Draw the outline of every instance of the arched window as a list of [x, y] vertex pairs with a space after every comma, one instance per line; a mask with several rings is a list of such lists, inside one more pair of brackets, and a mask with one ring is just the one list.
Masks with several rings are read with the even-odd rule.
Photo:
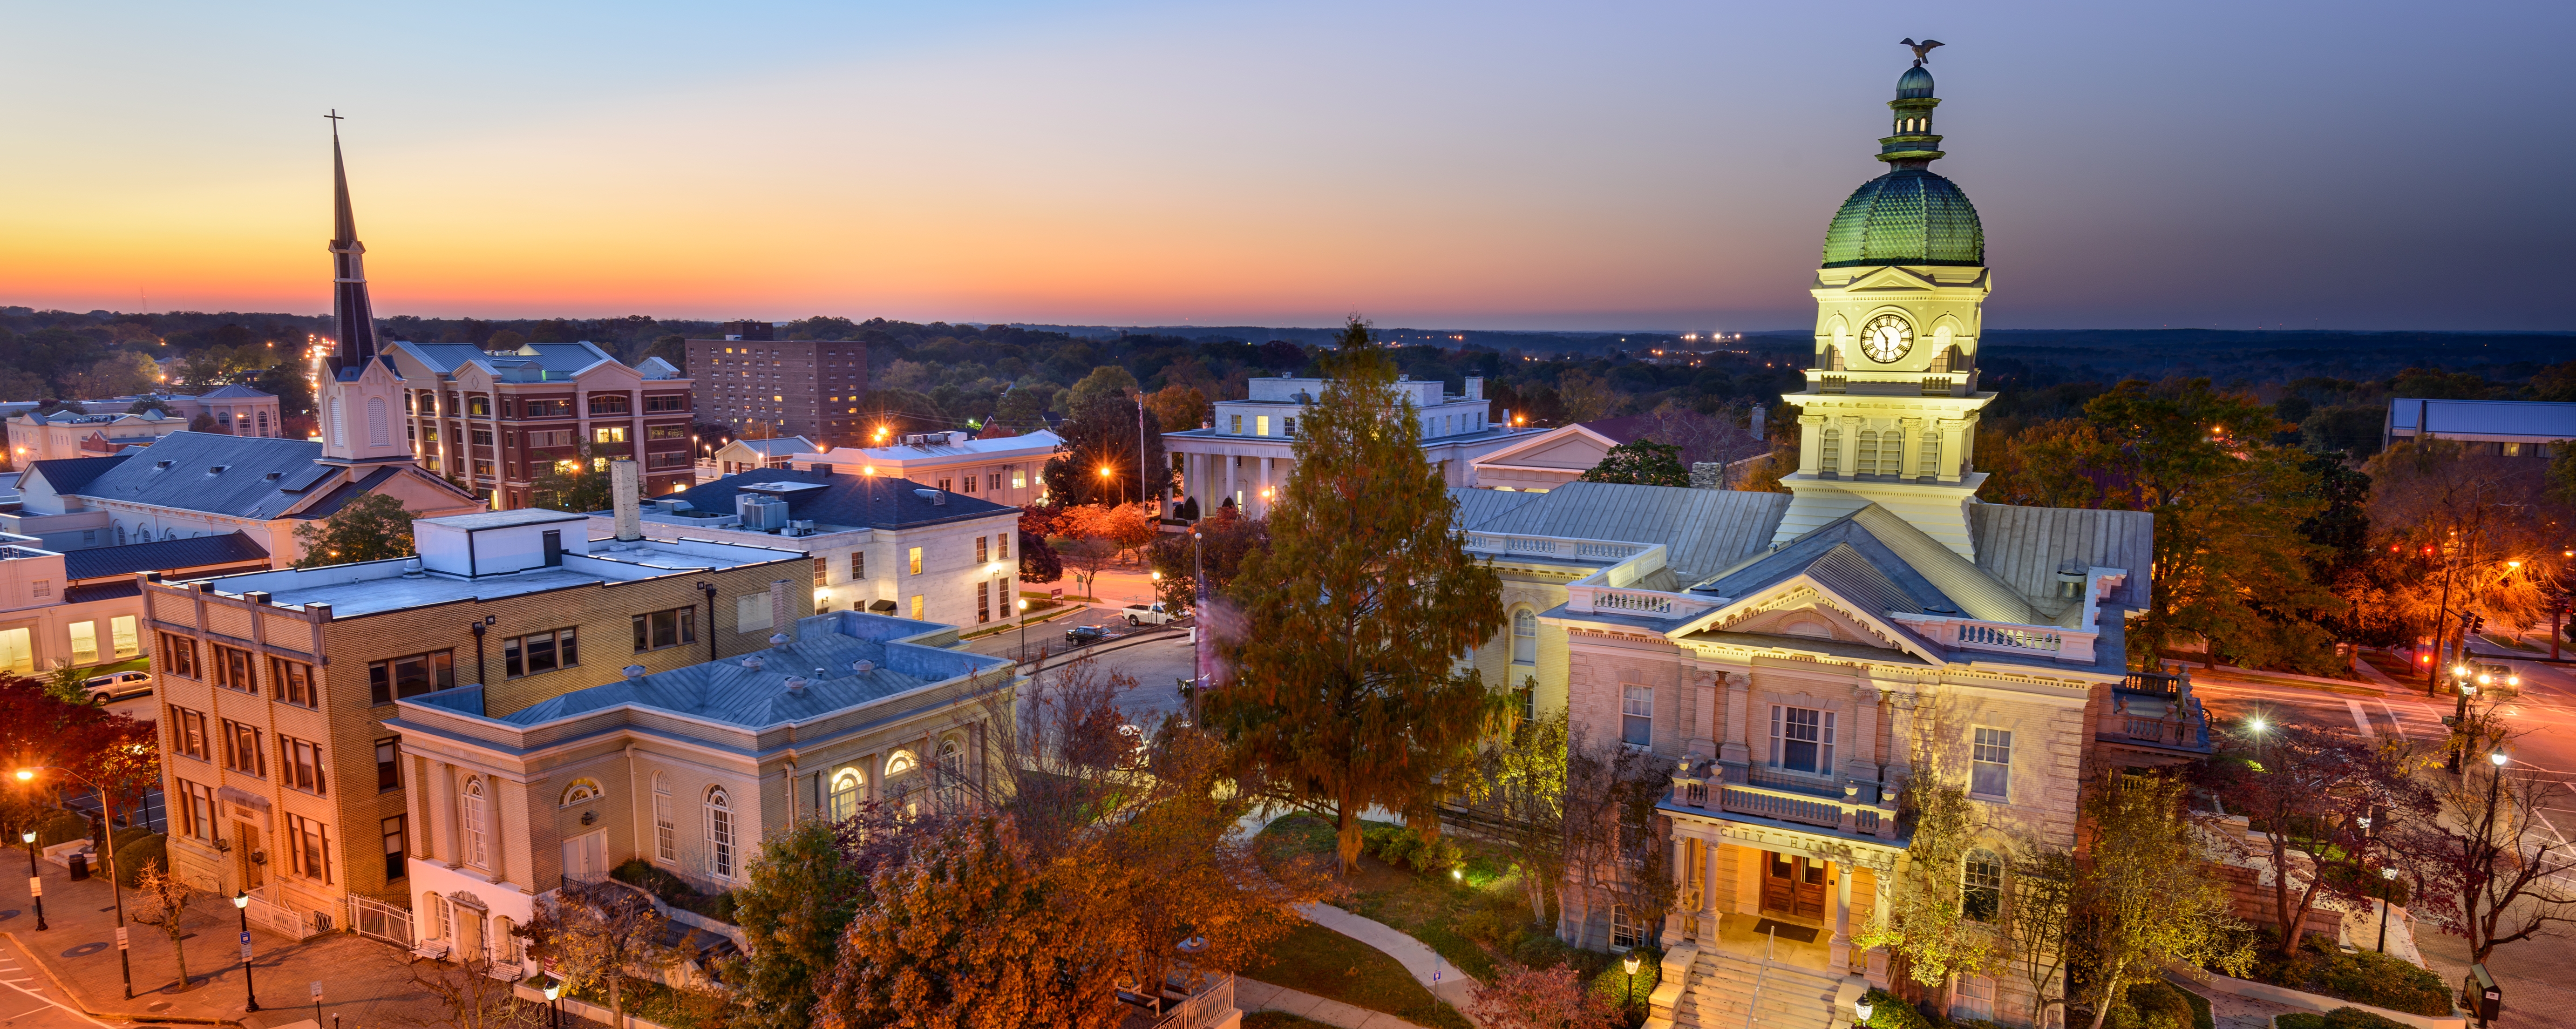
[[857, 814], [865, 778], [860, 771], [854, 768], [844, 768], [835, 773], [831, 778], [828, 796], [828, 807], [829, 817], [836, 821], [849, 819]]
[[651, 784], [653, 796], [654, 842], [657, 861], [677, 863], [676, 838], [676, 824], [672, 808], [673, 802], [664, 774], [658, 771], [652, 774]]
[[963, 809], [965, 774], [965, 756], [963, 746], [955, 738], [941, 741], [937, 762], [939, 791], [938, 798], [943, 809], [953, 812]]
[[912, 752], [899, 750], [888, 756], [885, 767], [884, 788], [889, 799], [896, 800], [907, 815], [919, 813], [918, 801], [909, 796], [916, 784], [912, 775], [919, 767], [919, 761]]
[[910, 751], [897, 750], [887, 758], [885, 773], [890, 782], [898, 777], [914, 770], [918, 767], [918, 760]]
[[460, 797], [462, 859], [469, 865], [489, 867], [487, 850], [488, 822], [488, 803], [483, 782], [479, 777], [472, 777], [467, 780]]
[[734, 815], [727, 792], [721, 786], [711, 786], [704, 797], [708, 849], [706, 869], [714, 877], [730, 879], [734, 874], [736, 849]]
[[345, 446], [342, 402], [341, 398], [335, 396], [330, 399], [327, 406], [327, 428], [331, 445]]
[[1854, 475], [1874, 475], [1879, 473], [1880, 432], [1864, 430], [1858, 433], [1854, 469]]
[[1521, 608], [1514, 611], [1512, 618], [1512, 661], [1517, 664], [1534, 664], [1537, 656], [1538, 620], [1533, 610]]
[[513, 931], [514, 921], [506, 916], [496, 916], [494, 920], [493, 959], [495, 963], [514, 964], [520, 961], [520, 943]]
[[1999, 912], [2003, 881], [2003, 863], [2001, 858], [1990, 850], [1978, 849], [1970, 852], [1964, 863], [1962, 878], [1962, 913], [1970, 920], [1991, 923]]
[[382, 447], [390, 444], [390, 424], [385, 400], [381, 397], [371, 397], [366, 400], [369, 440], [370, 447]]
[[568, 807], [596, 800], [604, 795], [603, 787], [595, 780], [585, 777], [576, 779], [566, 788], [559, 801], [559, 807]]

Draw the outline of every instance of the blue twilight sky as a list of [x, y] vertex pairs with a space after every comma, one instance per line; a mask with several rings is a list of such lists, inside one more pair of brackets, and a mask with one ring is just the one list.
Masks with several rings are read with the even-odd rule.
[[1326, 324], [1348, 310], [1409, 327], [1763, 329], [1812, 324], [1806, 289], [1832, 209], [1870, 176], [1907, 36], [1935, 38], [1946, 173], [1978, 204], [1988, 233], [1994, 327], [2573, 329], [2576, 141], [2563, 100], [2576, 3], [1759, 4], [1022, 3], [1018, 4], [66, 4], [7, 0], [0, 98], [0, 305], [326, 311], [327, 108], [340, 109], [378, 309], [387, 313], [791, 318], [806, 315], [1131, 324]]

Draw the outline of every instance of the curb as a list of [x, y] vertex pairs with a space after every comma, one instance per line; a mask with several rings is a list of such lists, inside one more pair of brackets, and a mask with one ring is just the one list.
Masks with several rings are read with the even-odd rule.
[[59, 977], [36, 949], [28, 946], [12, 931], [0, 931], [16, 948], [27, 954], [48, 979], [75, 1008], [91, 1018], [167, 1024], [218, 1025], [242, 1029], [242, 1023], [228, 1019], [113, 1012], [92, 1010], [83, 998]]
[[1034, 674], [1060, 665], [1075, 657], [1082, 655], [1094, 655], [1137, 646], [1181, 631], [1169, 626], [1161, 626], [1149, 631], [1136, 633], [1113, 643], [1073, 649], [1047, 655], [1048, 663], [1020, 662], [1019, 666], [1026, 670], [1026, 674]]

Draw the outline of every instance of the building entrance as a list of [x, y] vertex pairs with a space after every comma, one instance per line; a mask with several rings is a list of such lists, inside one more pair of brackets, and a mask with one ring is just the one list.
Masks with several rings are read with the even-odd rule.
[[1824, 861], [1774, 852], [1765, 852], [1766, 859], [1761, 902], [1762, 912], [1806, 919], [1821, 919], [1824, 914], [1826, 874]]

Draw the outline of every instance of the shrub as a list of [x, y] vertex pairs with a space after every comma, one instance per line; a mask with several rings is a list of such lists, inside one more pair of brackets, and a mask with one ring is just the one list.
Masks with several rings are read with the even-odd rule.
[[2121, 1029], [2195, 1029], [2194, 1009], [2180, 991], [2162, 980], [2149, 980], [2128, 986], [2123, 1004], [2115, 1008], [2105, 1022], [2106, 1027], [2117, 1026]]
[[[1602, 998], [1617, 1010], [1644, 1010], [1660, 976], [1660, 953], [1652, 948], [1639, 947], [1613, 957], [1608, 968], [1595, 976], [1590, 985], [1593, 994]], [[1626, 971], [1623, 962], [1631, 958], [1637, 959], [1640, 965], [1632, 978]]]
[[1872, 988], [1862, 999], [1872, 1005], [1871, 1018], [1860, 1024], [1873, 1029], [1933, 1029], [1932, 1023], [1908, 1003], [1881, 989]]
[[2343, 955], [2337, 947], [2320, 948], [2331, 952], [2318, 977], [2325, 993], [2336, 998], [2419, 1015], [2449, 1015], [2452, 1007], [2450, 992], [2437, 974], [2404, 960], [2368, 950]]
[[1564, 964], [1574, 952], [1573, 948], [1552, 934], [1534, 932], [1526, 935], [1512, 948], [1512, 957], [1520, 963], [1534, 967], [1543, 967]]
[[69, 841], [90, 837], [91, 823], [89, 819], [77, 813], [66, 810], [58, 810], [39, 824], [37, 846], [41, 849]]
[[666, 905], [730, 924], [736, 924], [734, 894], [728, 891], [710, 896], [699, 892], [686, 881], [674, 874], [641, 859], [630, 859], [611, 870], [611, 878], [646, 889]]
[[128, 842], [112, 853], [117, 884], [129, 888], [138, 887], [138, 878], [147, 864], [160, 864], [166, 867], [168, 859], [165, 836], [147, 833]]
[[2279, 1014], [2275, 1019], [2275, 1029], [2410, 1029], [2402, 1023], [2373, 1013], [2350, 1007], [2344, 1007], [2322, 1014], [2303, 1012]]
[[131, 842], [144, 837], [157, 835], [150, 829], [139, 826], [130, 826], [113, 830], [110, 835], [109, 844], [111, 850], [120, 851]]

